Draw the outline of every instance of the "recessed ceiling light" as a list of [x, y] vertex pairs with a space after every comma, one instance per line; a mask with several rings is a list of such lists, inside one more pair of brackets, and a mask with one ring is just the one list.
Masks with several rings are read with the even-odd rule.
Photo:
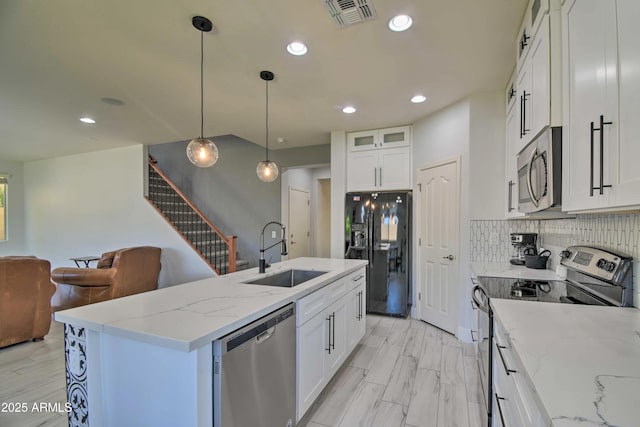
[[276, 137], [276, 142], [279, 143], [283, 143], [287, 140], [286, 139], [282, 137], [278, 137], [277, 139]]
[[356, 112], [356, 108], [352, 106], [347, 106], [343, 108], [342, 111], [347, 114], [351, 114]]
[[389, 24], [388, 25], [390, 30], [397, 32], [404, 31], [411, 27], [412, 23], [411, 17], [407, 15], [397, 15], [389, 20]]
[[298, 56], [304, 55], [308, 52], [307, 46], [300, 42], [295, 41], [287, 45], [287, 50], [290, 54]]
[[426, 97], [422, 95], [416, 95], [412, 97], [411, 100], [412, 103], [421, 103], [425, 101], [426, 101]]
[[89, 117], [81, 117], [79, 120], [84, 123], [89, 124], [95, 124], [96, 122], [95, 120]]

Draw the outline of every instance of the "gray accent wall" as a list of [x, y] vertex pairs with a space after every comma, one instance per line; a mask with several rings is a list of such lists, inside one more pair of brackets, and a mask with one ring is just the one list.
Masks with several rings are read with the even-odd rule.
[[[186, 147], [189, 141], [183, 141], [149, 146], [149, 152], [158, 162], [158, 166], [211, 221], [226, 235], [236, 235], [238, 257], [248, 261], [251, 267], [256, 266], [259, 255], [259, 237], [264, 224], [271, 220], [281, 221], [281, 189], [280, 176], [274, 183], [264, 183], [257, 178], [256, 167], [258, 162], [265, 159], [265, 149], [251, 142], [232, 135], [226, 135], [211, 138], [217, 145], [219, 152], [219, 161], [211, 168], [199, 168], [191, 164], [186, 157]], [[281, 175], [283, 167], [290, 167], [330, 163], [330, 144], [317, 146], [302, 147], [270, 151], [269, 157], [279, 165]], [[273, 248], [265, 255], [265, 259], [276, 262], [280, 260], [278, 248]], [[265, 239], [266, 246], [270, 244], [269, 240]]]

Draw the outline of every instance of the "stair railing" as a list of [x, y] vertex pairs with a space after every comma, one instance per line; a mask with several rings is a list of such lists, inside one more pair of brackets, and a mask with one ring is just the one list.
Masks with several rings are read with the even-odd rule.
[[171, 225], [183, 238], [218, 275], [236, 272], [236, 244], [237, 236], [225, 236], [184, 194], [157, 166], [155, 161], [150, 155], [149, 162], [149, 190], [146, 198], [149, 202]]

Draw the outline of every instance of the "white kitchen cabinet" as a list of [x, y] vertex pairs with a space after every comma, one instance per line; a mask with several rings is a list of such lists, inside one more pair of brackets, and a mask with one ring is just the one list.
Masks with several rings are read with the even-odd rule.
[[326, 367], [329, 379], [335, 374], [345, 360], [348, 354], [347, 350], [348, 338], [348, 327], [347, 329], [348, 311], [347, 306], [348, 300], [348, 296], [343, 296], [331, 305], [326, 312], [326, 316], [329, 321], [329, 332], [328, 330], [329, 344], [326, 356]]
[[524, 368], [512, 346], [511, 342], [499, 320], [494, 315], [494, 332], [492, 365], [494, 394], [492, 398], [493, 402], [492, 419], [493, 426], [501, 426], [543, 427], [545, 423], [535, 392], [528, 382]]
[[520, 142], [517, 146], [516, 153], [520, 151], [546, 127], [550, 125], [550, 108], [551, 102], [550, 79], [551, 68], [550, 57], [550, 36], [549, 15], [542, 18], [542, 24], [532, 41], [525, 60], [519, 69], [517, 82], [518, 88], [518, 98], [520, 114]]
[[571, 0], [564, 3], [562, 10], [563, 21], [564, 81], [563, 113], [566, 121], [563, 131], [563, 211], [602, 211], [631, 208], [640, 205], [640, 168], [636, 167], [640, 153], [640, 125], [636, 119], [640, 109], [638, 94], [640, 87], [640, 77], [637, 71], [637, 65], [640, 60], [640, 32], [635, 21], [640, 11], [640, 7], [635, 0], [621, 0], [606, 2], [595, 0]]
[[403, 126], [394, 128], [357, 132], [347, 134], [347, 191], [366, 191], [411, 189], [411, 126]]
[[347, 347], [349, 351], [353, 350], [359, 341], [364, 337], [366, 330], [366, 286], [365, 273], [364, 270], [352, 276], [350, 279], [356, 286], [348, 293], [348, 318], [347, 325], [348, 331], [347, 335], [348, 339], [348, 343]]
[[339, 280], [297, 301], [297, 402], [297, 420], [300, 420], [353, 350], [358, 341], [364, 336], [364, 309], [362, 309], [361, 325], [355, 326], [353, 299], [355, 290], [364, 290], [366, 283], [364, 267]]
[[297, 358], [298, 362], [297, 371], [297, 419], [299, 420], [312, 404], [319, 395], [324, 387], [326, 382], [325, 364], [325, 349], [328, 348], [328, 322], [322, 313], [308, 321], [303, 325], [297, 328]]
[[524, 214], [518, 211], [518, 189], [517, 185], [518, 181], [517, 166], [517, 153], [522, 146], [520, 136], [520, 118], [520, 103], [516, 101], [517, 95], [515, 71], [506, 90], [506, 100], [507, 114], [506, 119], [505, 174], [505, 218], [512, 218], [524, 216]]
[[517, 68], [519, 69], [522, 65], [531, 47], [532, 41], [536, 35], [543, 19], [549, 10], [550, 4], [550, 0], [530, 0], [516, 40], [516, 48]]

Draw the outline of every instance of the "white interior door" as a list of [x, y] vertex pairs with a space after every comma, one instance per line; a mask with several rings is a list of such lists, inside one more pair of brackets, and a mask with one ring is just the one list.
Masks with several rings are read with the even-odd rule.
[[419, 275], [419, 315], [421, 319], [442, 329], [455, 334], [457, 329], [457, 305], [459, 266], [459, 160], [452, 161], [419, 170], [419, 186], [420, 190], [419, 215], [420, 230], [419, 251], [420, 266]]
[[308, 191], [293, 188], [289, 188], [289, 259], [309, 256], [310, 236], [310, 195]]

